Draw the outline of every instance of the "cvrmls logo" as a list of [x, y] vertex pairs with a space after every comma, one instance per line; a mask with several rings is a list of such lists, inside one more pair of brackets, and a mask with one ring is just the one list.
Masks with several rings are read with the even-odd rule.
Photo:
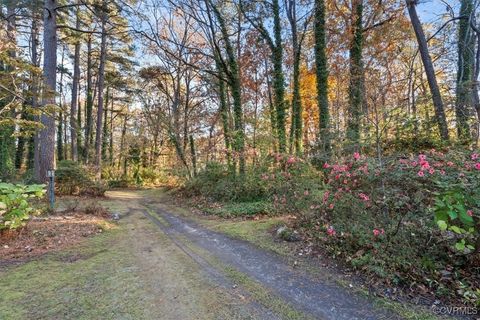
[[432, 311], [437, 314], [450, 315], [477, 315], [478, 313], [478, 308], [474, 307], [466, 307], [446, 306], [432, 306]]

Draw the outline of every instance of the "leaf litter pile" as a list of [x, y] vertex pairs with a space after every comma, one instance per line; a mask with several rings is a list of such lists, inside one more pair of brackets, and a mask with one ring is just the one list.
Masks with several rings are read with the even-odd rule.
[[66, 211], [56, 214], [37, 217], [33, 217], [24, 227], [18, 230], [6, 230], [0, 231], [0, 264], [7, 265], [11, 263], [22, 262], [49, 252], [59, 250], [77, 243], [88, 237], [101, 233], [112, 226], [111, 221], [109, 221], [109, 214], [103, 207], [96, 207], [96, 210], [74, 211]]

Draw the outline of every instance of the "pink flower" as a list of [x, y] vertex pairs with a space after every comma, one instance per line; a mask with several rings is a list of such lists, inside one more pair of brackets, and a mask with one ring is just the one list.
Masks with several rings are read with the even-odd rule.
[[414, 161], [410, 164], [414, 167], [418, 165], [417, 161]]
[[327, 234], [330, 236], [335, 236], [336, 234], [336, 232], [334, 228], [332, 227], [334, 226], [329, 226], [327, 229]]
[[473, 215], [473, 211], [472, 210], [468, 210], [467, 212], [467, 216], [468, 214], [471, 218]]
[[430, 169], [430, 165], [428, 161], [422, 161], [424, 160], [420, 161], [420, 166], [421, 164], [422, 169]]
[[325, 204], [328, 199], [330, 195], [330, 191], [326, 191], [323, 196], [323, 201]]
[[296, 162], [295, 158], [293, 157], [289, 157], [288, 161], [287, 159], [287, 164], [292, 164]]
[[425, 175], [423, 171], [420, 171], [416, 174], [420, 177], [424, 177], [424, 175]]
[[480, 170], [480, 163], [476, 163], [475, 165], [475, 169]]
[[360, 158], [360, 153], [356, 152], [354, 152], [353, 156], [355, 160], [359, 160]]
[[307, 190], [304, 191], [304, 196], [308, 196], [309, 195], [309, 191]]
[[476, 153], [474, 153], [471, 155], [471, 159], [474, 160], [480, 159], [479, 158], [480, 156]]
[[323, 168], [325, 169], [327, 169], [331, 166], [327, 163], [324, 163]]
[[447, 161], [447, 166], [451, 167], [454, 166], [454, 163], [450, 161], [448, 163]]
[[360, 193], [359, 196], [363, 201], [368, 201], [370, 200], [368, 196], [365, 194], [364, 193]]
[[377, 236], [385, 234], [384, 233], [384, 229], [382, 228], [383, 229], [378, 230], [380, 229], [373, 229], [373, 233], [375, 237], [379, 237]]
[[329, 206], [329, 209], [333, 209], [334, 208], [334, 204], [332, 202]]
[[432, 176], [435, 172], [435, 171], [432, 167], [429, 171], [429, 172]]
[[420, 154], [418, 157], [419, 160], [421, 161], [425, 161], [427, 157], [425, 156], [427, 155]]
[[447, 173], [443, 170], [441, 170], [440, 173], [441, 175], [445, 175]]

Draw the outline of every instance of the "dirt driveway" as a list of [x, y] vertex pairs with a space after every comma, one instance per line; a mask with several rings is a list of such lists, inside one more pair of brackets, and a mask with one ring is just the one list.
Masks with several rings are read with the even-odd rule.
[[101, 203], [122, 216], [117, 229], [87, 240], [82, 245], [20, 265], [1, 267], [0, 272], [0, 319], [200, 319], [383, 319], [402, 319], [391, 310], [384, 310], [366, 297], [353, 293], [333, 280], [329, 274], [313, 274], [297, 268], [281, 256], [245, 241], [233, 238], [210, 229], [169, 209], [156, 198], [151, 197], [142, 192], [118, 191], [109, 193], [106, 200]]

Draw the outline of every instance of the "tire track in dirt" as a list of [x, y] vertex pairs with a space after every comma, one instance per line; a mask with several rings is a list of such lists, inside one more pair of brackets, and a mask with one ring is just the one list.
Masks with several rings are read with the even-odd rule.
[[[201, 256], [193, 251], [177, 237], [178, 234], [175, 230], [168, 227], [157, 218], [144, 210], [143, 214], [165, 234], [179, 249], [199, 265], [208, 275], [214, 282], [226, 289], [231, 290], [232, 288], [236, 288], [236, 285], [231, 281], [221, 272]], [[254, 319], [271, 320], [278, 320], [282, 318], [278, 316], [275, 313], [253, 300], [249, 296], [248, 292], [245, 292], [237, 288], [238, 294], [248, 299], [247, 307], [252, 310], [252, 315]]]
[[225, 265], [232, 267], [258, 282], [292, 305], [297, 309], [317, 319], [347, 320], [402, 319], [401, 317], [387, 310], [376, 307], [372, 301], [349, 291], [345, 288], [332, 281], [325, 279], [320, 279], [290, 266], [283, 258], [274, 253], [263, 250], [248, 242], [231, 238], [223, 234], [202, 227], [193, 222], [161, 209], [154, 208], [158, 218], [145, 212], [146, 216], [165, 233], [171, 237], [173, 241], [193, 259], [209, 272], [213, 277], [222, 282], [226, 281], [226, 276], [202, 257], [188, 249], [180, 238], [186, 238], [193, 244], [204, 250], [218, 259]]

